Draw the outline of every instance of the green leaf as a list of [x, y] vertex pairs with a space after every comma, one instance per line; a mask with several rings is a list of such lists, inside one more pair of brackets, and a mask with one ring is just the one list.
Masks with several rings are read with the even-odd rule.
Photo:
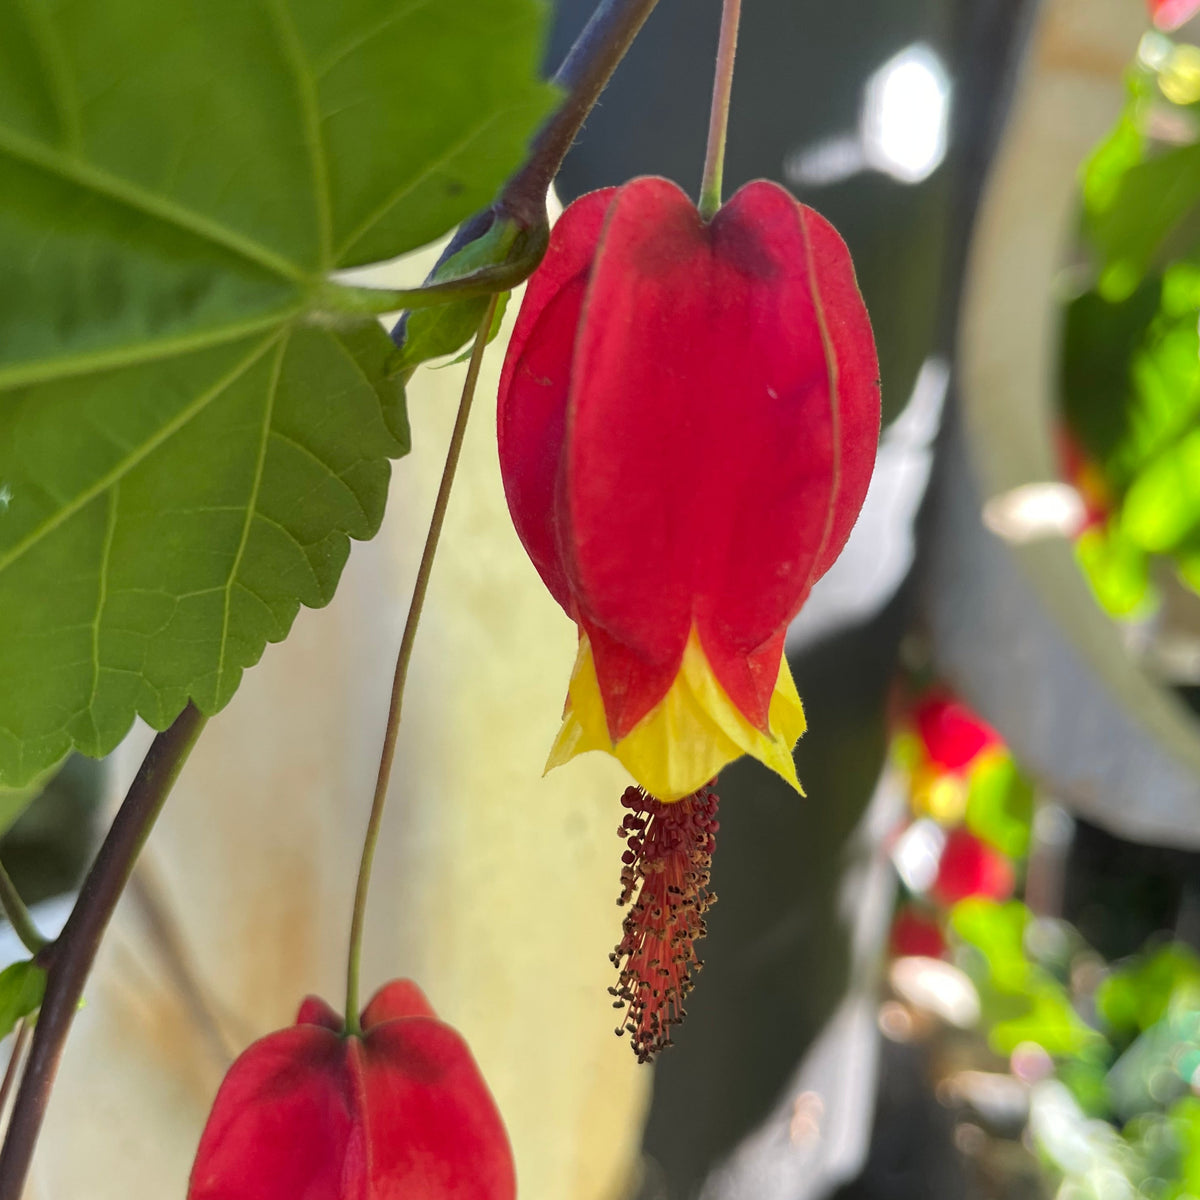
[[1173, 942], [1151, 953], [1138, 956], [1106, 978], [1097, 991], [1095, 1002], [1097, 1012], [1116, 1035], [1125, 1036], [1149, 1029], [1164, 1017], [1174, 996], [1200, 987], [1200, 957], [1182, 943]]
[[46, 972], [30, 959], [11, 964], [0, 972], [0, 1039], [11, 1033], [18, 1021], [36, 1011], [42, 1003], [46, 981]]
[[1121, 515], [1121, 530], [1132, 542], [1148, 552], [1168, 553], [1183, 543], [1200, 528], [1200, 428], [1173, 444], [1151, 462], [1134, 480], [1126, 496]]
[[961, 901], [954, 906], [951, 915], [951, 927], [958, 937], [978, 950], [985, 961], [990, 983], [1002, 992], [1019, 993], [1027, 990], [1033, 968], [1024, 949], [1025, 932], [1031, 918], [1029, 911], [1020, 901], [999, 902], [973, 897]]
[[1060, 383], [1064, 417], [1089, 458], [1099, 464], [1108, 480], [1119, 489], [1124, 485], [1119, 461], [1130, 436], [1134, 390], [1131, 372], [1132, 360], [1145, 341], [1147, 332], [1160, 311], [1162, 284], [1158, 279], [1147, 280], [1130, 296], [1115, 304], [1090, 291], [1078, 296], [1065, 308]]
[[952, 930], [975, 951], [981, 961], [972, 975], [979, 992], [990, 1045], [997, 1053], [1008, 1054], [1023, 1041], [1036, 1042], [1053, 1056], [1074, 1055], [1098, 1044], [1099, 1036], [1076, 1014], [1064, 987], [1045, 970], [1031, 960], [1025, 949], [1026, 932], [1033, 917], [1027, 907], [1016, 900], [1002, 903], [972, 897], [955, 905], [950, 916]]
[[555, 96], [537, 77], [545, 14], [539, 0], [276, 0], [179, 6], [144, 0], [30, 0], [0, 7], [0, 317], [0, 700], [0, 784], [21, 787], [75, 746], [92, 756], [109, 752], [137, 714], [163, 729], [191, 697], [208, 714], [226, 703], [267, 642], [283, 639], [300, 604], [319, 606], [331, 598], [352, 538], [370, 538], [382, 518], [391, 458], [408, 450], [402, 388], [392, 376], [390, 341], [353, 293], [328, 282], [332, 271], [399, 255], [434, 239], [492, 198]]
[[1085, 530], [1076, 540], [1074, 550], [1076, 559], [1087, 578], [1099, 604], [1113, 617], [1132, 617], [1140, 615], [1153, 605], [1155, 595], [1149, 578], [1149, 559], [1145, 552], [1121, 532], [1119, 524], [1113, 523], [1106, 527], [1095, 527]]
[[966, 814], [966, 824], [971, 832], [1010, 858], [1023, 858], [1028, 851], [1033, 810], [1034, 789], [1009, 754], [986, 754], [973, 768], [970, 775]]
[[1145, 151], [1144, 115], [1155, 90], [1153, 79], [1145, 72], [1135, 69], [1126, 76], [1126, 103], [1114, 127], [1095, 149], [1085, 165], [1082, 177], [1085, 205], [1092, 212], [1104, 212], [1112, 208], [1123, 176], [1141, 161]]
[[1131, 294], [1156, 259], [1165, 242], [1195, 210], [1200, 199], [1200, 145], [1190, 145], [1170, 150], [1141, 162], [1125, 171], [1113, 189], [1109, 204], [1089, 211], [1088, 232], [1102, 259], [1099, 290], [1107, 299], [1118, 300]]
[[1082, 1110], [1089, 1117], [1104, 1119], [1109, 1117], [1111, 1110], [1111, 1101], [1106, 1080], [1107, 1067], [1100, 1055], [1079, 1055], [1070, 1057], [1059, 1066], [1057, 1073], [1059, 1078], [1069, 1089]]
[[1020, 1015], [996, 1022], [988, 1033], [989, 1045], [998, 1053], [1007, 1055], [1023, 1042], [1037, 1043], [1049, 1054], [1055, 1056], [1076, 1055], [1100, 1042], [1100, 1036], [1078, 1016], [1062, 986], [1047, 980], [1040, 980], [1024, 997], [1025, 1009]]

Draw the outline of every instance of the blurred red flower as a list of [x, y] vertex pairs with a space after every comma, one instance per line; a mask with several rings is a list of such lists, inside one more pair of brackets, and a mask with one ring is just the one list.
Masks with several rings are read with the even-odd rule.
[[361, 1013], [362, 1036], [345, 1034], [341, 1017], [322, 1001], [311, 996], [302, 1003], [295, 1025], [255, 1042], [236, 1060], [221, 1085], [199, 1144], [187, 1200], [479, 1200], [515, 1200], [516, 1188], [512, 1155], [499, 1113], [467, 1045], [454, 1029], [440, 1021], [416, 984], [401, 979], [384, 985]]
[[1148, 0], [1148, 7], [1152, 20], [1158, 28], [1169, 31], [1178, 28], [1200, 10], [1200, 0]]
[[1015, 884], [1015, 872], [1009, 859], [964, 829], [956, 829], [948, 834], [939, 863], [938, 872], [930, 893], [947, 906], [972, 895], [999, 900], [1008, 898], [1012, 894]]
[[915, 710], [913, 720], [927, 756], [931, 763], [945, 771], [960, 772], [969, 767], [980, 754], [989, 749], [1003, 745], [998, 734], [965, 706], [941, 693], [934, 693], [923, 699]]
[[946, 950], [946, 942], [937, 919], [922, 913], [909, 904], [895, 915], [890, 936], [890, 947], [894, 956], [915, 956], [940, 958]]

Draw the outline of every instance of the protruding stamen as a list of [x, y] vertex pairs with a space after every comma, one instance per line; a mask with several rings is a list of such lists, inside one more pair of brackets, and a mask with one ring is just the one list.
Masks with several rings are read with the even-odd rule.
[[664, 804], [634, 785], [626, 790], [620, 802], [627, 811], [617, 832], [628, 843], [622, 857], [620, 906], [633, 903], [623, 922], [623, 937], [610, 958], [619, 971], [618, 986], [608, 989], [616, 999], [613, 1007], [626, 1009], [625, 1019], [617, 1034], [629, 1033], [638, 1062], [646, 1062], [671, 1042], [670, 1031], [685, 1015], [683, 1002], [701, 965], [694, 944], [706, 933], [704, 914], [717, 898], [708, 889], [716, 833], [718, 797], [708, 786], [678, 801]]

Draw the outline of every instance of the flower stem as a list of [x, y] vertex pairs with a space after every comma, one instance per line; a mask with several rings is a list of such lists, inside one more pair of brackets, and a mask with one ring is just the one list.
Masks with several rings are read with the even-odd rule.
[[11, 878], [0, 863], [0, 904], [15, 934], [30, 953], [36, 955], [47, 945], [47, 940], [41, 935]]
[[348, 1034], [362, 1034], [359, 1016], [359, 990], [362, 944], [369, 882], [383, 815], [400, 722], [404, 689], [420, 618], [459, 460], [486, 344], [499, 297], [493, 295], [477, 332], [427, 536], [418, 569], [396, 663], [379, 768], [362, 853], [354, 899], [348, 951], [345, 1028]]
[[190, 702], [170, 727], [155, 738], [84, 881], [60, 938], [42, 950], [37, 961], [48, 970], [46, 988], [0, 1158], [0, 1199], [19, 1200], [69, 1028], [101, 940], [140, 851], [207, 719]]
[[703, 178], [701, 188], [699, 211], [705, 221], [711, 220], [721, 206], [723, 169], [741, 0], [723, 0], [723, 5]]
[[18, 1024], [11, 1051], [11, 1055], [0, 1086], [0, 1119], [2, 1119], [13, 1086], [18, 1076], [18, 1072], [30, 1031], [30, 1025], [27, 1018], [22, 1018]]

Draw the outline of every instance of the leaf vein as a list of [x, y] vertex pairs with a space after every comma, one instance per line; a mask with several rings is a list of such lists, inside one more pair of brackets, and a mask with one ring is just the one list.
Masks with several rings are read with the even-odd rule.
[[268, 329], [274, 330], [283, 323], [294, 318], [302, 311], [298, 305], [241, 322], [225, 325], [209, 330], [61, 358], [0, 368], [0, 391], [52, 381], [73, 376], [137, 366], [163, 359], [219, 346]]
[[19, 5], [39, 53], [51, 96], [60, 120], [64, 145], [74, 151], [82, 147], [82, 135], [78, 102], [64, 52], [52, 26], [45, 13], [39, 6], [30, 4], [29, 0], [19, 0]]
[[415, 175], [394, 191], [383, 201], [344, 239], [335, 252], [334, 262], [341, 263], [350, 249], [392, 209], [449, 162], [468, 151], [474, 143], [486, 135], [494, 124], [517, 107], [510, 106], [495, 110], [465, 136], [446, 150], [430, 159]]
[[294, 448], [319, 465], [328, 475], [339, 483], [351, 499], [366, 523], [370, 526], [370, 519], [361, 499], [342, 474], [337, 471], [314, 451], [300, 441], [274, 428], [270, 434], [286, 444]]
[[342, 61], [360, 47], [379, 35], [391, 26], [407, 18], [430, 4], [432, 0], [415, 0], [400, 10], [392, 12], [365, 30], [361, 30], [335, 48], [318, 64], [314, 66], [315, 77], [319, 79], [327, 74]]
[[0, 572], [6, 569], [43, 538], [51, 533], [103, 492], [116, 483], [210, 404], [214, 399], [235, 382], [279, 339], [277, 335], [257, 344], [246, 357], [239, 362], [207, 391], [203, 393], [127, 457], [58, 510], [55, 514], [38, 526], [0, 558]]
[[326, 274], [331, 269], [332, 211], [327, 153], [322, 134], [319, 100], [315, 79], [305, 57], [305, 51], [291, 16], [282, 0], [265, 0], [280, 37], [281, 49], [293, 75], [301, 110], [302, 136], [308, 152], [313, 179], [314, 198], [317, 216], [321, 273]]
[[91, 641], [92, 645], [91, 664], [93, 669], [90, 693], [83, 711], [89, 713], [95, 741], [99, 742], [101, 738], [95, 715], [95, 703], [98, 692], [101, 669], [100, 646], [100, 632], [108, 594], [108, 579], [117, 520], [119, 482], [114, 484], [108, 495], [105, 536], [102, 548], [98, 576], [96, 613], [91, 625]]
[[160, 220], [220, 246], [294, 283], [306, 283], [310, 276], [300, 267], [268, 247], [212, 218], [157, 195], [86, 160], [43, 145], [4, 125], [0, 125], [0, 153], [153, 218]]
[[231, 600], [233, 590], [248, 542], [262, 484], [273, 411], [279, 388], [279, 383], [287, 342], [286, 336], [280, 342], [272, 369], [272, 375], [267, 389], [266, 406], [262, 420], [262, 432], [254, 477], [246, 505], [246, 516], [225, 589], [225, 598], [217, 663], [216, 694], [220, 696], [225, 675], [229, 635]]

